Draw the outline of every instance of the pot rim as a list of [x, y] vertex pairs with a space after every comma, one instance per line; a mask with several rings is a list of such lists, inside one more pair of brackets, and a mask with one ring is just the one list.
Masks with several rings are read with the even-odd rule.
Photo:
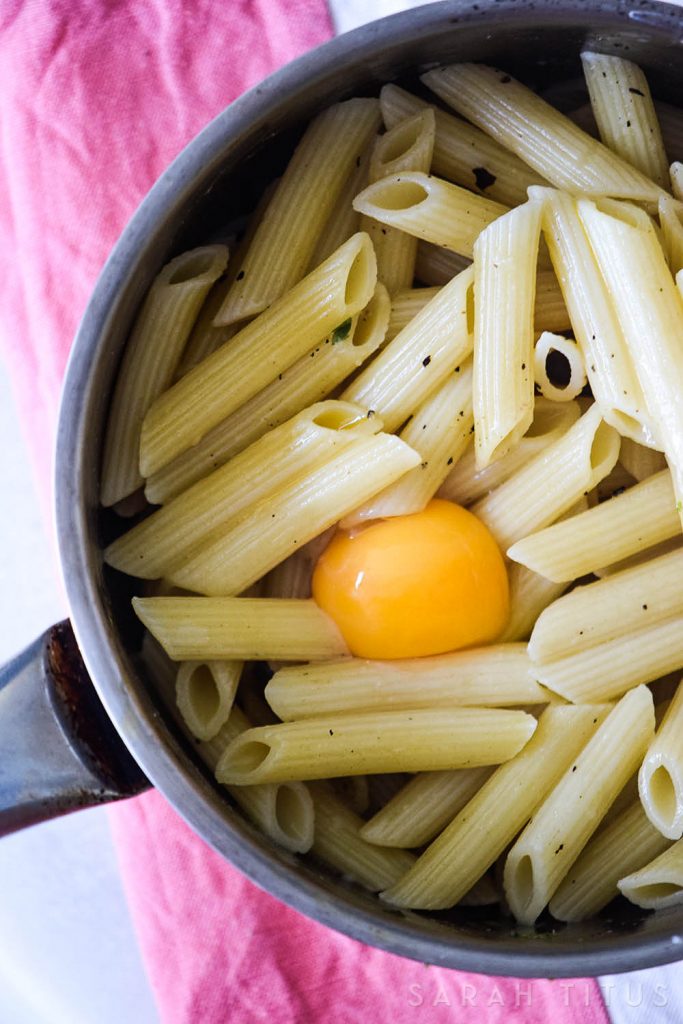
[[234, 812], [227, 826], [225, 800], [218, 791], [208, 790], [206, 778], [174, 740], [162, 720], [125, 681], [129, 671], [99, 583], [101, 563], [92, 541], [95, 510], [85, 498], [89, 468], [83, 456], [89, 439], [87, 412], [93, 400], [91, 377], [103, 337], [111, 330], [122, 290], [129, 284], [132, 268], [143, 263], [165, 221], [215, 178], [233, 141], [248, 132], [254, 122], [276, 116], [284, 100], [326, 81], [331, 64], [361, 64], [378, 53], [397, 53], [406, 39], [427, 38], [443, 23], [520, 23], [532, 10], [537, 25], [550, 16], [555, 23], [590, 19], [591, 27], [614, 30], [620, 20], [643, 20], [650, 34], [670, 41], [674, 26], [683, 38], [683, 7], [648, 0], [632, 5], [621, 0], [550, 0], [522, 3], [517, 0], [480, 0], [473, 6], [463, 0], [444, 0], [370, 23], [333, 39], [287, 65], [232, 103], [186, 146], [151, 189], [121, 235], [101, 273], [82, 320], [68, 362], [61, 402], [56, 455], [56, 515], [62, 570], [76, 636], [89, 673], [108, 714], [147, 776], [192, 828], [257, 885], [304, 914], [354, 938], [411, 959], [472, 972], [525, 977], [598, 975], [643, 968], [682, 958], [683, 924], [672, 917], [672, 926], [660, 934], [621, 933], [582, 942], [558, 934], [529, 938], [497, 937], [495, 941], [450, 930], [432, 936], [412, 922], [420, 916], [396, 912], [394, 920], [371, 909], [367, 901], [320, 884], [314, 873], [275, 851]]

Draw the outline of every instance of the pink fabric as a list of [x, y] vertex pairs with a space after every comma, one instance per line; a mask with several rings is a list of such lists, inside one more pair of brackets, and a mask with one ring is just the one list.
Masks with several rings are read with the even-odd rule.
[[[59, 387], [71, 339], [103, 261], [136, 205], [172, 157], [216, 112], [269, 71], [327, 37], [331, 28], [322, 0], [5, 0], [0, 11], [0, 344], [13, 379], [26, 432], [44, 493], [48, 496]], [[255, 888], [193, 835], [159, 794], [152, 793], [111, 810], [124, 880], [162, 1021], [172, 1024], [333, 1021], [359, 1023], [471, 1020], [604, 1024], [607, 1018], [595, 983], [515, 982], [430, 968], [367, 948], [311, 922]]]

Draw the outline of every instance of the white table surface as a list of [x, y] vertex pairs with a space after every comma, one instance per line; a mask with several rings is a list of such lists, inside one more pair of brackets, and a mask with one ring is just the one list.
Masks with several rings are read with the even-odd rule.
[[[0, 841], [0, 1024], [156, 1024], [158, 1019], [121, 886], [105, 809], [84, 811], [12, 836]], [[63, 597], [55, 581], [54, 549], [46, 533], [4, 369], [0, 364], [0, 468], [3, 494], [0, 516], [0, 664], [64, 615]], [[683, 967], [673, 966], [600, 979], [613, 1024], [683, 1024]], [[343, 32], [375, 18], [420, 5], [409, 0], [330, 0], [336, 31]], [[565, 996], [571, 1005], [580, 1005], [581, 993], [567, 987]]]

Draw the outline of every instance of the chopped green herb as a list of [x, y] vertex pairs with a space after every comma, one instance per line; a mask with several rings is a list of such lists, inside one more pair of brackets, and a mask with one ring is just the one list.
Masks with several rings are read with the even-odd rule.
[[676, 511], [679, 513], [683, 512], [683, 501], [679, 500], [676, 504]]
[[336, 344], [346, 339], [350, 332], [352, 324], [352, 319], [348, 318], [335, 329], [332, 334], [332, 345]]

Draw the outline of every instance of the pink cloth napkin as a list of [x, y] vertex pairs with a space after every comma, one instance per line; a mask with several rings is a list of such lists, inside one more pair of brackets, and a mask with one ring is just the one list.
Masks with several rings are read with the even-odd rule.
[[[13, 379], [22, 418], [48, 509], [51, 458], [60, 383], [71, 339], [107, 253], [145, 192], [176, 153], [220, 109], [271, 70], [326, 38], [332, 29], [322, 0], [95, 0], [6, 0], [0, 11], [0, 345]], [[313, 923], [257, 889], [195, 836], [159, 794], [152, 793], [113, 808], [111, 816], [124, 882], [162, 1020], [171, 1024], [223, 1024], [227, 1022], [395, 1022], [469, 1020], [604, 1024], [607, 1018], [597, 985], [593, 981], [560, 982], [499, 979], [431, 968], [368, 948]]]

